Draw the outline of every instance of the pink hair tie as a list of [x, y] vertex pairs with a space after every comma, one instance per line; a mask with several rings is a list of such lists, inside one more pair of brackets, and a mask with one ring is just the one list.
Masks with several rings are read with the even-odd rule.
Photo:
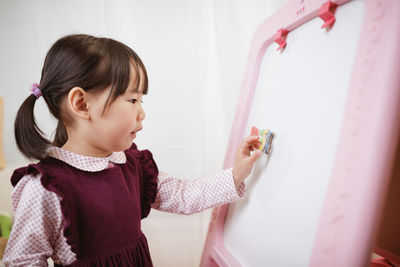
[[32, 93], [32, 94], [36, 96], [36, 98], [38, 98], [43, 95], [42, 94], [41, 90], [37, 87], [40, 86], [36, 83], [34, 83], [29, 87], [31, 88], [29, 88]]

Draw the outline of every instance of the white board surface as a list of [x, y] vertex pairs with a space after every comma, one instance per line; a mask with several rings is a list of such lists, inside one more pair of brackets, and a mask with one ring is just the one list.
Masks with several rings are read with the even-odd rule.
[[315, 18], [295, 29], [287, 36], [287, 48], [282, 52], [276, 51], [276, 43], [267, 48], [260, 70], [259, 77], [245, 133], [249, 134], [252, 126], [271, 129], [275, 134], [272, 153], [268, 158], [265, 154], [257, 163], [252, 174], [246, 181], [248, 194], [244, 200], [230, 205], [225, 225], [224, 240], [225, 246], [243, 266], [308, 266], [312, 250], [318, 222], [336, 151], [353, 64], [364, 15], [364, 3], [360, 0], [356, 0], [339, 7], [335, 13], [336, 19], [334, 27], [329, 31], [321, 29], [322, 20]]

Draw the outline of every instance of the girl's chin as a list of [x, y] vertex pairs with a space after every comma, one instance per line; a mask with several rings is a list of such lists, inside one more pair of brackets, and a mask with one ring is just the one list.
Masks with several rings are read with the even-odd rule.
[[122, 147], [121, 147], [116, 151], [125, 151], [129, 149], [129, 147], [130, 149], [133, 143], [133, 139], [132, 141], [128, 143]]

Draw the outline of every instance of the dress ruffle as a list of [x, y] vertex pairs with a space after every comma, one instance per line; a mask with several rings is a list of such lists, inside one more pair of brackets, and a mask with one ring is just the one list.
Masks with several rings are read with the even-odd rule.
[[30, 167], [22, 167], [15, 170], [14, 171], [11, 177], [11, 183], [14, 188], [20, 180], [28, 173], [28, 168]]
[[[61, 188], [65, 187], [65, 185], [57, 183], [52, 174], [51, 171], [45, 168], [45, 164], [31, 164], [26, 167], [20, 168], [15, 170], [11, 178], [11, 182], [14, 187], [19, 181], [24, 176], [28, 174], [34, 174], [41, 173], [41, 182], [44, 187], [48, 190], [57, 194], [60, 198], [60, 204], [63, 217], [63, 224], [64, 235], [66, 238], [67, 242], [71, 247], [71, 251], [75, 253], [78, 257], [79, 253], [78, 237], [72, 233], [78, 233], [77, 229], [75, 229], [76, 224], [72, 224], [71, 221], [76, 221], [77, 218], [74, 217], [74, 213], [69, 214], [68, 211], [71, 210], [69, 206], [69, 202], [66, 201], [64, 194]], [[43, 161], [49, 160], [53, 160], [48, 158]]]
[[142, 179], [143, 187], [142, 185], [143, 190], [142, 194], [143, 194], [141, 206], [141, 219], [147, 217], [151, 209], [151, 204], [155, 201], [157, 194], [157, 181], [159, 172], [156, 164], [153, 158], [152, 153], [148, 150], [137, 150], [136, 145], [133, 144], [130, 150], [135, 158], [138, 160], [142, 167], [143, 173], [143, 181]]
[[42, 173], [41, 183], [46, 189], [55, 193], [60, 197], [60, 204], [63, 217], [63, 227], [64, 235], [66, 239], [67, 243], [71, 247], [71, 251], [75, 253], [78, 258], [79, 254], [79, 240], [78, 233], [77, 224], [71, 222], [76, 222], [78, 218], [75, 217], [75, 213], [71, 212], [70, 214], [68, 211], [72, 210], [70, 206], [70, 202], [67, 201], [61, 188], [66, 188], [66, 186], [62, 184], [57, 183], [50, 171], [45, 171], [47, 172]]

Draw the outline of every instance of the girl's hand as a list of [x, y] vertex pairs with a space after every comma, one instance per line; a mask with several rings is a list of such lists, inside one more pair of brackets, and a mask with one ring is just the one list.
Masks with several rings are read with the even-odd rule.
[[[261, 155], [261, 151], [255, 149], [259, 147], [262, 144], [259, 141], [259, 136], [249, 136], [243, 140], [238, 149], [236, 153], [236, 157], [234, 166], [233, 171], [233, 176], [235, 184], [237, 190], [242, 182], [247, 178], [251, 171], [255, 162]], [[252, 154], [251, 151], [255, 151]]]

